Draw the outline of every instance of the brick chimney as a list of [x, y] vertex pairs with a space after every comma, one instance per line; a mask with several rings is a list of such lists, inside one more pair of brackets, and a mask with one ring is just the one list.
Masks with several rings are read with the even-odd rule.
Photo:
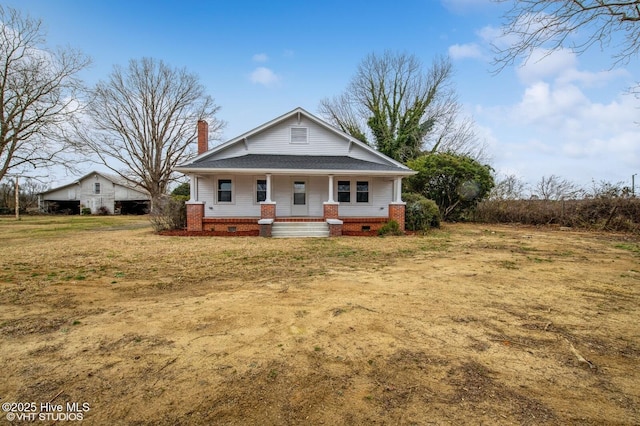
[[208, 143], [208, 123], [203, 120], [199, 120], [197, 126], [198, 155], [199, 155], [209, 150]]

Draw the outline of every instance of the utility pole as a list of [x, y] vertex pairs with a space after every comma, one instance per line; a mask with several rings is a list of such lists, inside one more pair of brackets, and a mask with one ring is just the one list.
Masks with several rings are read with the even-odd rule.
[[16, 220], [20, 220], [19, 207], [19, 177], [17, 174], [15, 177], [15, 214]]
[[634, 174], [632, 174], [632, 187], [631, 185], [632, 193], [632, 197], [635, 197], [635, 176], [638, 174], [636, 173]]

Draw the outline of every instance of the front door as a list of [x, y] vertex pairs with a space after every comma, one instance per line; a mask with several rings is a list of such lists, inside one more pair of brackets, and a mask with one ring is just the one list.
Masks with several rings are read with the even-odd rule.
[[291, 212], [292, 216], [308, 216], [307, 191], [307, 184], [306, 180], [300, 179], [294, 179], [292, 183], [292, 203]]

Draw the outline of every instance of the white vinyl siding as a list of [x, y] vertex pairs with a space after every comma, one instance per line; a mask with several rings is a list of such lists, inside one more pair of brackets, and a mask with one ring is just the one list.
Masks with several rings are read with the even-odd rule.
[[115, 201], [115, 187], [114, 183], [100, 175], [97, 174], [88, 176], [85, 180], [81, 181], [80, 190], [80, 200], [81, 206], [90, 208], [95, 215], [101, 207], [105, 207], [110, 213], [114, 213]]
[[[240, 142], [218, 153], [211, 158], [219, 159], [235, 157], [250, 154], [315, 155], [348, 156], [349, 152], [348, 141], [325, 128], [303, 117], [299, 124], [296, 117], [248, 137], [246, 143]], [[292, 129], [297, 128], [307, 128], [307, 143], [291, 143]], [[380, 158], [375, 161], [380, 163]]]
[[[256, 196], [256, 177], [247, 175], [218, 175], [220, 176], [200, 177], [198, 185], [198, 201], [203, 201], [205, 204], [205, 217], [260, 217], [260, 204], [255, 202]], [[217, 203], [217, 191], [218, 179], [232, 179], [232, 189], [233, 193], [232, 197], [233, 203]]]
[[307, 189], [307, 200], [308, 210], [307, 215], [310, 217], [323, 217], [323, 203], [327, 201], [328, 197], [328, 177], [321, 176], [297, 177], [292, 178], [288, 176], [272, 176], [272, 198], [276, 203], [276, 217], [283, 217], [292, 216], [291, 206], [293, 202], [292, 195], [292, 182], [298, 179], [306, 181]]
[[114, 189], [115, 193], [115, 200], [121, 201], [134, 200], [147, 200], [149, 197], [143, 193], [127, 187], [116, 184]]
[[[355, 177], [334, 177], [334, 190], [337, 189], [337, 181], [350, 180], [351, 190], [351, 203], [339, 203], [339, 216], [344, 217], [388, 217], [388, 204], [393, 201], [393, 180], [385, 177], [374, 177], [359, 176]], [[216, 203], [217, 177], [200, 177], [198, 201], [205, 201], [205, 217], [260, 217], [260, 204], [256, 202], [256, 182], [259, 177], [248, 175], [234, 175], [233, 179], [234, 203]], [[328, 200], [328, 176], [304, 176], [294, 177], [279, 175], [273, 175], [272, 180], [272, 199], [276, 204], [276, 217], [292, 217], [292, 181], [296, 179], [306, 180], [307, 189], [308, 217], [323, 217], [323, 203]], [[368, 182], [369, 188], [369, 203], [357, 202], [357, 182]], [[221, 175], [220, 178], [229, 178]]]
[[[344, 217], [388, 217], [388, 205], [393, 199], [393, 180], [388, 178], [382, 177], [371, 178], [369, 177], [336, 177], [334, 181], [343, 180], [349, 180], [351, 183], [351, 203], [339, 203], [339, 216]], [[369, 203], [357, 202], [357, 182], [368, 182], [369, 190]]]

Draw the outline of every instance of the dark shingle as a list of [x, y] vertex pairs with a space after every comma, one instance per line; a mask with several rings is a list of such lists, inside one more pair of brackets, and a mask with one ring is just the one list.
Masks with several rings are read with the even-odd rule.
[[232, 169], [272, 169], [319, 170], [359, 170], [366, 171], [370, 170], [381, 171], [407, 171], [407, 169], [396, 166], [392, 164], [384, 164], [376, 163], [345, 156], [313, 156], [291, 155], [267, 155], [249, 154], [244, 156], [215, 160], [211, 160], [203, 159], [187, 166], [193, 168]]

